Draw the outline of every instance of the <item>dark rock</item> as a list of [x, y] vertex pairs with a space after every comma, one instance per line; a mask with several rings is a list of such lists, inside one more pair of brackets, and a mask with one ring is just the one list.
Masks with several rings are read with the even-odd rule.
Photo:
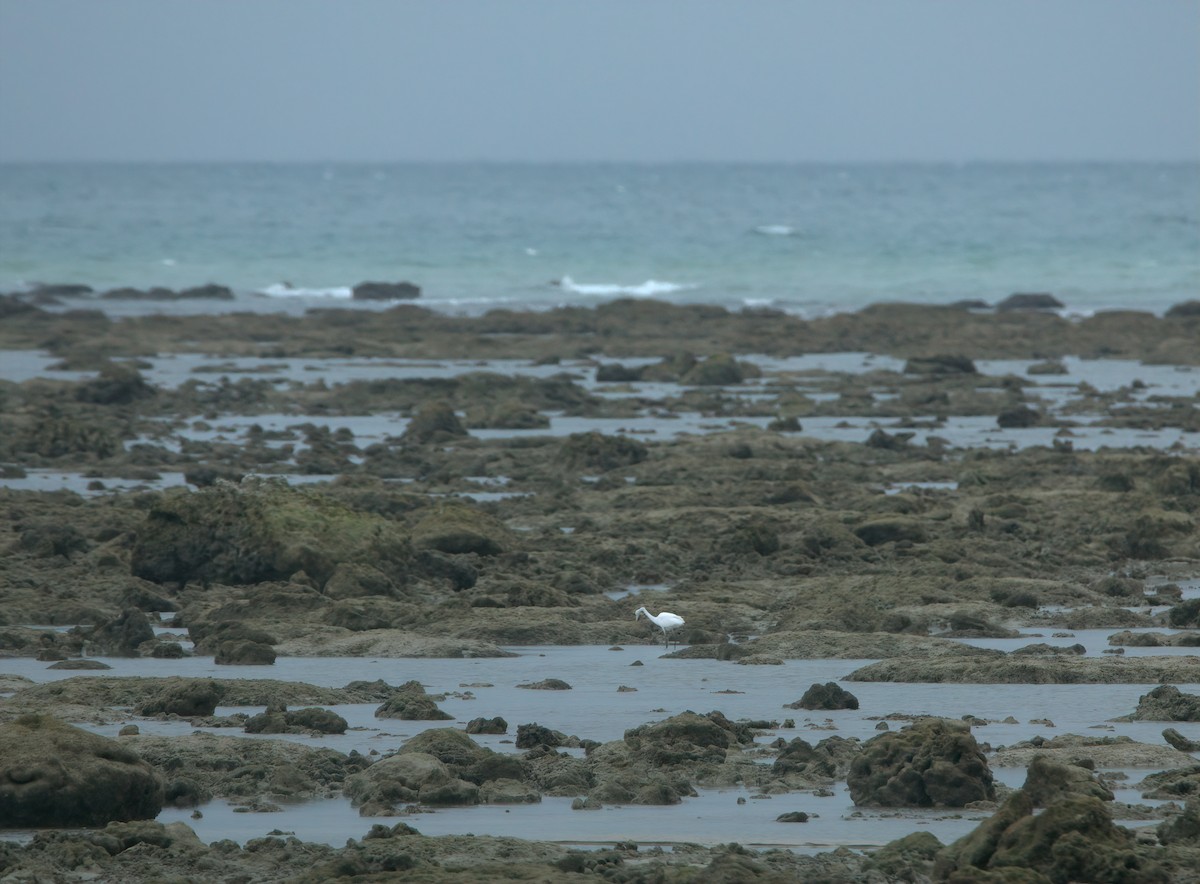
[[18, 540], [21, 549], [40, 558], [49, 558], [60, 556], [69, 559], [76, 553], [84, 551], [88, 548], [88, 541], [75, 527], [69, 524], [44, 523], [32, 525], [21, 531]]
[[396, 590], [395, 584], [388, 576], [372, 565], [364, 563], [354, 563], [344, 562], [337, 565], [333, 573], [325, 584], [323, 591], [327, 597], [335, 599], [346, 599], [370, 596], [392, 596]]
[[861, 753], [852, 760], [847, 780], [852, 799], [856, 805], [903, 807], [962, 807], [971, 802], [996, 798], [992, 777], [984, 756], [966, 724], [943, 719], [923, 719], [900, 731], [883, 733], [866, 742]]
[[882, 874], [887, 881], [904, 881], [909, 882], [929, 879], [929, 870], [936, 856], [943, 848], [942, 843], [930, 832], [918, 831], [886, 844], [870, 854], [865, 868]]
[[152, 819], [162, 810], [164, 793], [162, 781], [152, 768], [125, 745], [42, 715], [27, 715], [0, 726], [0, 828], [83, 826], [100, 826], [114, 820]]
[[561, 679], [553, 678], [548, 678], [537, 682], [518, 684], [516, 687], [535, 690], [571, 690], [571, 685]]
[[570, 435], [562, 444], [557, 456], [559, 462], [570, 469], [589, 469], [603, 472], [640, 463], [648, 457], [648, 448], [642, 443], [624, 436], [607, 436], [597, 431]]
[[497, 716], [490, 719], [486, 719], [481, 717], [471, 720], [466, 727], [466, 733], [471, 734], [506, 734], [508, 725], [504, 718]]
[[1027, 770], [1026, 782], [1022, 788], [1029, 797], [1035, 807], [1046, 807], [1066, 797], [1091, 797], [1104, 801], [1111, 801], [1115, 798], [1112, 792], [1096, 780], [1094, 773], [1085, 767], [1053, 761], [1040, 755], [1035, 757]]
[[166, 806], [181, 808], [196, 807], [211, 800], [212, 796], [211, 792], [195, 780], [189, 777], [178, 777], [167, 782], [164, 794], [164, 802]]
[[1185, 737], [1179, 732], [1171, 727], [1163, 730], [1162, 736], [1167, 743], [1180, 751], [1189, 753], [1200, 752], [1200, 741], [1191, 740]]
[[432, 401], [426, 403], [410, 420], [401, 437], [407, 443], [424, 444], [465, 437], [469, 434], [452, 407], [448, 403], [440, 401]]
[[498, 519], [476, 508], [457, 502], [447, 502], [435, 505], [413, 526], [411, 536], [412, 543], [417, 549], [430, 550], [448, 554], [467, 554], [472, 553], [482, 556], [494, 556], [512, 550], [515, 540], [508, 528]]
[[202, 299], [225, 300], [233, 300], [235, 296], [231, 289], [225, 286], [210, 283], [201, 286], [193, 287], [182, 290], [177, 294], [180, 299]]
[[1054, 803], [1035, 816], [1028, 796], [1018, 789], [995, 814], [972, 833], [943, 850], [935, 861], [932, 878], [939, 881], [1116, 882], [1164, 884], [1172, 879], [1158, 862], [1137, 851], [1133, 832], [1115, 825], [1104, 802], [1092, 797], [1071, 797]]
[[240, 640], [222, 641], [214, 657], [214, 663], [224, 665], [273, 665], [276, 658], [276, 653], [270, 645], [258, 642]]
[[1200, 317], [1200, 300], [1190, 300], [1170, 306], [1164, 315], [1168, 318], [1177, 318]]
[[[686, 371], [680, 379], [680, 383], [687, 386], [730, 386], [740, 384], [747, 376], [757, 376], [761, 373], [754, 367], [738, 361], [728, 354], [716, 354], [696, 364]], [[747, 371], [748, 366], [751, 370]]]
[[324, 734], [344, 734], [349, 724], [343, 717], [327, 709], [316, 707], [306, 707], [297, 710], [287, 711], [286, 717], [289, 724], [307, 731], [312, 731]]
[[[46, 668], [54, 670], [91, 670], [95, 671], [112, 669], [112, 667], [100, 661], [89, 659], [69, 659], [56, 662]], [[38, 658], [41, 659], [41, 653]]]
[[905, 374], [932, 374], [936, 375], [957, 374], [977, 374], [977, 368], [971, 359], [963, 355], [944, 354], [925, 357], [916, 357], [908, 359], [903, 370]]
[[1167, 819], [1157, 827], [1156, 832], [1159, 842], [1164, 845], [1177, 844], [1200, 845], [1200, 795], [1194, 795], [1188, 799], [1183, 812]]
[[363, 282], [353, 287], [351, 296], [356, 300], [411, 300], [419, 298], [421, 291], [420, 287], [410, 282], [402, 281], [393, 283], [389, 282]]
[[302, 570], [323, 584], [342, 561], [365, 561], [383, 569], [389, 563], [403, 564], [412, 555], [406, 537], [398, 523], [373, 513], [356, 511], [323, 495], [268, 481], [256, 481], [235, 485], [222, 484], [194, 492], [169, 492], [161, 495], [147, 514], [130, 556], [133, 575], [158, 583], [217, 582], [235, 586], [285, 579]]
[[154, 640], [155, 635], [146, 614], [136, 608], [126, 608], [114, 619], [98, 624], [85, 634], [86, 645], [93, 654], [130, 657], [139, 656], [139, 647], [142, 643]]
[[77, 389], [76, 397], [79, 401], [103, 405], [126, 405], [136, 401], [152, 397], [156, 394], [156, 389], [147, 383], [137, 368], [130, 364], [109, 362], [104, 365], [96, 378], [83, 384]]
[[1192, 599], [1173, 606], [1166, 613], [1168, 624], [1174, 628], [1200, 627], [1200, 599]]
[[179, 642], [167, 641], [158, 641], [151, 647], [149, 656], [158, 659], [182, 659], [185, 655], [184, 649]]
[[399, 751], [400, 754], [417, 752], [431, 755], [443, 763], [459, 769], [465, 769], [484, 760], [494, 753], [477, 743], [464, 733], [452, 728], [437, 728], [424, 731], [405, 742]]
[[907, 432], [891, 434], [878, 427], [870, 434], [865, 443], [868, 447], [884, 450], [900, 451], [907, 448], [914, 433]]
[[630, 368], [618, 363], [606, 363], [597, 367], [595, 378], [597, 383], [622, 383], [635, 382], [641, 379], [642, 373], [640, 369]]
[[222, 643], [229, 641], [245, 641], [269, 645], [275, 644], [278, 640], [269, 633], [233, 620], [197, 620], [191, 622], [188, 631], [197, 652], [215, 654]]
[[409, 681], [397, 689], [374, 713], [376, 718], [390, 718], [404, 720], [452, 720], [453, 716], [440, 709], [432, 698], [427, 695], [422, 685], [415, 681]]
[[1053, 310], [1062, 309], [1065, 305], [1051, 294], [1045, 293], [1014, 293], [995, 305], [998, 311], [1033, 310]]
[[823, 685], [815, 683], [807, 690], [799, 700], [785, 706], [785, 708], [815, 710], [859, 709], [859, 701], [853, 694], [842, 688], [834, 682], [828, 682]]
[[41, 297], [57, 298], [61, 297], [70, 298], [85, 297], [94, 293], [94, 289], [90, 286], [85, 284], [37, 284], [31, 294]]
[[809, 814], [798, 811], [794, 811], [779, 815], [776, 819], [777, 822], [793, 823], [805, 823], [809, 821]]
[[684, 712], [663, 721], [642, 725], [624, 732], [624, 741], [634, 755], [655, 767], [690, 766], [702, 763], [720, 764], [724, 761], [727, 748], [738, 743], [732, 734], [711, 718], [691, 712]]
[[1175, 685], [1162, 685], [1139, 697], [1138, 707], [1130, 718], [1136, 720], [1190, 722], [1200, 722], [1200, 696], [1182, 693]]
[[220, 683], [210, 679], [195, 679], [171, 678], [158, 695], [142, 704], [138, 712], [143, 715], [173, 714], [184, 717], [212, 716], [226, 692], [226, 688]]
[[1026, 406], [1020, 405], [1000, 412], [997, 417], [997, 423], [1000, 428], [1027, 428], [1040, 425], [1042, 421], [1042, 415], [1037, 411]]
[[564, 745], [568, 739], [565, 734], [540, 725], [536, 723], [518, 725], [515, 745], [519, 749], [530, 749], [540, 746], [554, 748]]

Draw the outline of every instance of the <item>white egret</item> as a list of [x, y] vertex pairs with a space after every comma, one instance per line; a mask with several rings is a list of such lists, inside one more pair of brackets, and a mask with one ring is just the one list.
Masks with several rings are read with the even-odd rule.
[[635, 614], [635, 620], [640, 618], [643, 613], [650, 621], [663, 630], [665, 644], [669, 649], [669, 632], [677, 629], [683, 626], [685, 622], [683, 618], [673, 613], [664, 611], [657, 615], [651, 614], [644, 606], [638, 608]]

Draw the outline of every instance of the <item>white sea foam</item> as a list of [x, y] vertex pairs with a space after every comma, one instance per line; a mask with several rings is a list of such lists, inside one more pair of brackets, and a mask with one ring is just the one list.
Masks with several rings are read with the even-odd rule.
[[558, 283], [564, 290], [577, 294], [595, 296], [613, 296], [626, 295], [638, 297], [650, 297], [698, 288], [695, 284], [680, 283], [650, 279], [636, 285], [625, 285], [614, 283], [577, 283], [569, 276], [563, 276]]
[[297, 287], [285, 282], [273, 284], [262, 289], [259, 293], [272, 297], [324, 297], [348, 299], [352, 297], [352, 288], [343, 286], [338, 287], [316, 288]]
[[765, 235], [774, 236], [790, 236], [799, 234], [796, 228], [782, 224], [769, 224], [765, 225], [760, 225], [754, 228], [754, 232]]

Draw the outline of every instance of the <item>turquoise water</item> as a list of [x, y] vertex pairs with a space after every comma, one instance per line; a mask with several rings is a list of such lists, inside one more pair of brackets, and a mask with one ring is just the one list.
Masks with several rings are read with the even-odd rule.
[[[347, 298], [350, 286], [367, 279], [409, 280], [423, 287], [422, 301], [452, 311], [599, 303], [621, 295], [739, 307], [769, 305], [809, 315], [885, 301], [948, 302], [966, 298], [1000, 299], [1015, 291], [1051, 291], [1076, 312], [1128, 306], [1160, 312], [1173, 303], [1200, 297], [1200, 164], [858, 165], [107, 165], [0, 165], [0, 291], [20, 290], [36, 282], [83, 282], [98, 288], [228, 284], [256, 308], [311, 306]], [[227, 309], [209, 302], [188, 309]]]

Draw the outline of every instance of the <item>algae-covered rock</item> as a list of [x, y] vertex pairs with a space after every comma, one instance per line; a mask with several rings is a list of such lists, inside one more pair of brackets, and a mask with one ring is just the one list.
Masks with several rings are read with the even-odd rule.
[[[1131, 884], [1164, 884], [1171, 878], [1159, 863], [1137, 851], [1133, 833], [1115, 825], [1105, 804], [1094, 797], [1071, 797], [1056, 802], [1037, 815], [1027, 811], [1028, 803], [1018, 806], [1014, 803], [1009, 813], [1001, 812], [984, 824], [991, 837], [972, 844], [970, 835], [946, 849], [935, 864], [935, 880], [973, 880], [965, 874], [968, 866], [1000, 873], [1000, 880], [1010, 880], [1007, 871], [1040, 873], [1048, 881], [1127, 882]], [[976, 848], [968, 852], [963, 849], [969, 845]]]
[[434, 507], [415, 524], [412, 531], [412, 542], [417, 548], [434, 550], [443, 553], [456, 554], [473, 553], [483, 556], [493, 556], [510, 550], [515, 542], [511, 532], [497, 519], [473, 507], [457, 502], [447, 502]]
[[348, 599], [372, 596], [392, 596], [397, 589], [393, 580], [373, 565], [359, 562], [342, 562], [337, 565], [325, 585], [323, 591], [326, 596], [333, 599]]
[[507, 734], [508, 722], [499, 715], [490, 719], [480, 718], [473, 719], [466, 725], [466, 733], [471, 734], [477, 733], [482, 734]]
[[228, 640], [220, 643], [214, 656], [214, 663], [222, 665], [271, 665], [275, 663], [276, 655], [274, 648], [267, 644], [259, 642], [243, 640]]
[[623, 436], [608, 436], [596, 431], [572, 435], [562, 443], [556, 459], [565, 466], [572, 469], [590, 469], [603, 472], [643, 462], [649, 453], [645, 443]]
[[1200, 721], [1200, 696], [1182, 693], [1175, 685], [1161, 685], [1139, 698], [1137, 708], [1130, 718], [1136, 720], [1190, 722]]
[[425, 404], [411, 420], [402, 435], [404, 441], [419, 444], [450, 440], [467, 436], [468, 432], [463, 426], [454, 410], [447, 402], [434, 401]]
[[971, 802], [996, 798], [992, 776], [985, 757], [966, 724], [943, 719], [923, 719], [900, 731], [884, 733], [868, 741], [852, 762], [847, 780], [852, 799], [856, 805], [903, 807], [962, 807]]
[[662, 721], [639, 726], [625, 732], [624, 741], [631, 753], [656, 767], [702, 763], [723, 763], [728, 747], [737, 744], [731, 733], [709, 717], [690, 712], [684, 712]]
[[1026, 781], [1023, 788], [1035, 807], [1045, 807], [1065, 797], [1072, 796], [1094, 797], [1102, 801], [1112, 801], [1115, 795], [1098, 781], [1092, 771], [1082, 766], [1057, 762], [1042, 756], [1036, 756], [1027, 769]]
[[162, 779], [136, 753], [119, 743], [43, 715], [26, 715], [0, 726], [0, 827], [77, 826], [99, 826], [111, 821], [154, 818], [162, 809], [164, 796]]
[[139, 656], [139, 647], [142, 643], [154, 640], [155, 634], [145, 613], [136, 608], [126, 608], [116, 617], [98, 624], [87, 632], [85, 641], [91, 653], [99, 655], [134, 657]]
[[159, 694], [141, 705], [139, 712], [143, 715], [173, 714], [183, 717], [210, 716], [214, 714], [216, 707], [226, 692], [225, 686], [210, 679], [196, 679], [170, 678], [163, 686]]
[[391, 718], [405, 720], [452, 720], [453, 716], [440, 709], [431, 697], [427, 695], [422, 685], [415, 681], [409, 681], [397, 689], [374, 713], [376, 718]]
[[160, 583], [215, 582], [237, 585], [284, 579], [301, 570], [323, 584], [342, 562], [368, 562], [379, 568], [381, 562], [405, 562], [409, 555], [407, 539], [397, 523], [374, 514], [356, 511], [317, 492], [292, 488], [279, 481], [246, 481], [239, 485], [221, 484], [195, 492], [175, 491], [165, 493], [147, 515], [131, 555], [131, 571], [137, 576]]

